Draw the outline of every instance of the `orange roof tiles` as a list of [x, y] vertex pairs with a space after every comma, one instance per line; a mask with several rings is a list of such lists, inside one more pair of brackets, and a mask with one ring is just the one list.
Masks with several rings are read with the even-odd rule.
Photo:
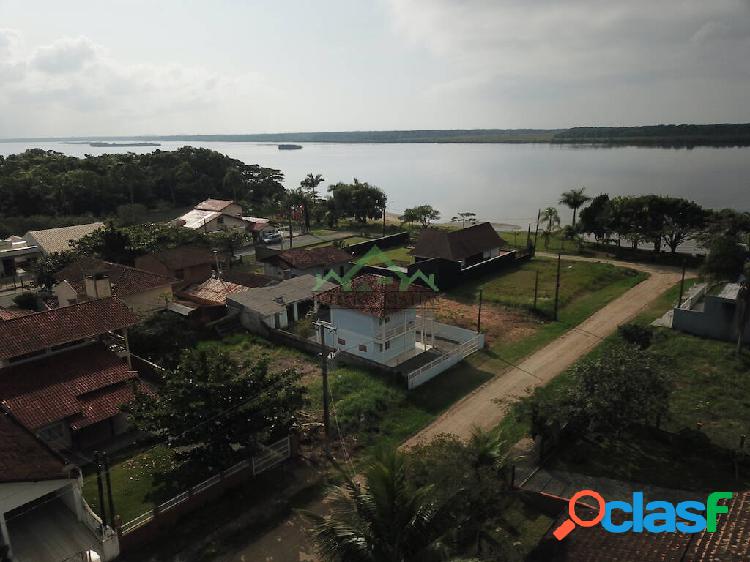
[[28, 428], [34, 430], [62, 420], [73, 420], [76, 429], [107, 418], [117, 413], [120, 406], [133, 398], [132, 384], [138, 384], [137, 372], [130, 370], [126, 362], [99, 344], [94, 344], [9, 367], [0, 370], [0, 403]]
[[382, 318], [392, 312], [408, 308], [412, 308], [420, 306], [436, 295], [432, 290], [417, 285], [413, 285], [402, 289], [398, 281], [389, 277], [374, 275], [363, 275], [352, 279], [350, 287], [338, 286], [315, 296], [318, 302], [334, 307], [356, 310]]

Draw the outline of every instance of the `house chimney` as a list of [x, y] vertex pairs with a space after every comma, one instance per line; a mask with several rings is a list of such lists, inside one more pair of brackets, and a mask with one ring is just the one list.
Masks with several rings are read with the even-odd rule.
[[88, 298], [95, 299], [110, 297], [112, 294], [111, 285], [108, 276], [101, 274], [96, 274], [85, 277], [85, 290]]

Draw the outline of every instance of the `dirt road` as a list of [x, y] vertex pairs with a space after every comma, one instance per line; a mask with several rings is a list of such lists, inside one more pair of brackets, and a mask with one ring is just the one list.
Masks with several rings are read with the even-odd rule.
[[[510, 367], [455, 404], [431, 424], [402, 445], [407, 448], [430, 440], [437, 435], [444, 433], [454, 434], [462, 438], [468, 438], [474, 424], [486, 430], [495, 427], [507, 412], [509, 406], [516, 398], [528, 395], [535, 387], [544, 385], [594, 348], [602, 339], [615, 331], [619, 325], [627, 322], [636, 316], [661, 294], [680, 280], [680, 273], [677, 269], [573, 256], [564, 256], [566, 260], [607, 262], [616, 265], [646, 272], [650, 277], [604, 307], [575, 328], [528, 357], [514, 367]], [[540, 253], [536, 254], [546, 257], [557, 257]]]

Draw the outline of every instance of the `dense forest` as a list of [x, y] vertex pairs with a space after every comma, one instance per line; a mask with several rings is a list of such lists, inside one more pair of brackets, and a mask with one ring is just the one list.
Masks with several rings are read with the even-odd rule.
[[572, 142], [616, 144], [671, 146], [699, 146], [703, 145], [724, 146], [745, 146], [750, 145], [750, 124], [717, 124], [715, 125], [661, 125], [634, 127], [576, 127], [556, 133], [551, 142], [562, 143]]
[[674, 125], [670, 124], [628, 127], [577, 127], [566, 129], [473, 129], [427, 130], [347, 131], [220, 135], [181, 135], [110, 137], [35, 139], [16, 139], [31, 141], [55, 140], [82, 141], [110, 140], [129, 141], [227, 142], [266, 142], [273, 143], [298, 142], [373, 143], [591, 143], [613, 145], [623, 144], [632, 145], [674, 147], [713, 146], [750, 146], [750, 124], [707, 124], [703, 125], [687, 124]]
[[156, 151], [146, 154], [109, 154], [79, 158], [67, 156], [57, 152], [35, 149], [0, 159], [0, 235], [24, 231], [30, 228], [45, 228], [80, 222], [81, 217], [95, 217], [100, 218], [127, 215], [151, 209], [172, 209], [188, 207], [208, 197], [232, 199], [242, 202], [247, 211], [261, 213], [284, 196], [283, 177], [280, 171], [247, 164], [217, 152], [202, 148], [184, 147], [176, 151]]

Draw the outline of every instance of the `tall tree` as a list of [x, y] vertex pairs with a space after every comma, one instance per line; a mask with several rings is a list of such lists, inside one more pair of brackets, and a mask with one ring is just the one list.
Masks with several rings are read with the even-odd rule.
[[662, 238], [673, 254], [677, 251], [678, 246], [690, 238], [698, 234], [705, 225], [707, 213], [701, 206], [694, 202], [679, 198], [665, 197], [662, 200], [663, 213]]
[[432, 221], [439, 220], [440, 216], [440, 212], [429, 205], [421, 205], [416, 207], [405, 209], [404, 214], [398, 218], [403, 222], [413, 223], [418, 222], [423, 228], [427, 228]]
[[600, 194], [592, 199], [590, 204], [581, 210], [580, 217], [579, 227], [582, 232], [593, 235], [597, 241], [605, 240], [611, 232], [613, 224], [612, 211], [612, 205], [608, 194]]
[[325, 180], [322, 174], [318, 174], [308, 173], [306, 177], [300, 182], [300, 190], [302, 193], [301, 202], [303, 207], [305, 230], [310, 231], [310, 208], [317, 204], [319, 197], [316, 190], [318, 186]]
[[553, 207], [548, 207], [543, 210], [540, 217], [540, 221], [545, 225], [544, 235], [545, 239], [545, 248], [548, 247], [550, 237], [555, 228], [559, 227], [561, 222], [557, 209]]
[[311, 534], [321, 557], [328, 562], [429, 562], [441, 560], [439, 540], [448, 530], [448, 521], [444, 510], [436, 503], [431, 486], [415, 488], [408, 483], [404, 454], [395, 451], [381, 451], [364, 473], [364, 484], [360, 485], [347, 477], [345, 484], [336, 488], [333, 493], [332, 514], [326, 517], [305, 513], [313, 523]]
[[743, 271], [747, 253], [734, 236], [728, 235], [716, 236], [709, 244], [708, 251], [701, 268], [703, 274], [709, 278], [716, 281], [736, 281]]
[[462, 228], [465, 228], [467, 223], [470, 225], [476, 224], [476, 213], [472, 212], [459, 212], [457, 215], [451, 218], [451, 222], [461, 222]]
[[352, 184], [338, 183], [328, 187], [329, 197], [327, 201], [329, 210], [334, 213], [337, 219], [341, 217], [351, 217], [358, 222], [364, 223], [369, 219], [381, 219], [387, 198], [383, 190], [366, 182], [361, 182], [355, 177]]
[[585, 187], [581, 187], [577, 189], [572, 189], [563, 193], [562, 194], [559, 203], [568, 207], [573, 210], [572, 225], [574, 228], [576, 224], [576, 216], [578, 209], [591, 199], [591, 198], [585, 195]]
[[300, 374], [290, 369], [271, 375], [266, 361], [237, 363], [228, 353], [214, 349], [185, 351], [176, 369], [167, 372], [158, 395], [139, 394], [135, 402], [127, 408], [136, 428], [162, 438], [179, 456], [213, 468], [227, 467], [240, 458], [254, 454], [262, 443], [272, 438], [287, 434], [296, 423], [298, 413], [306, 401], [304, 388], [300, 383]]

